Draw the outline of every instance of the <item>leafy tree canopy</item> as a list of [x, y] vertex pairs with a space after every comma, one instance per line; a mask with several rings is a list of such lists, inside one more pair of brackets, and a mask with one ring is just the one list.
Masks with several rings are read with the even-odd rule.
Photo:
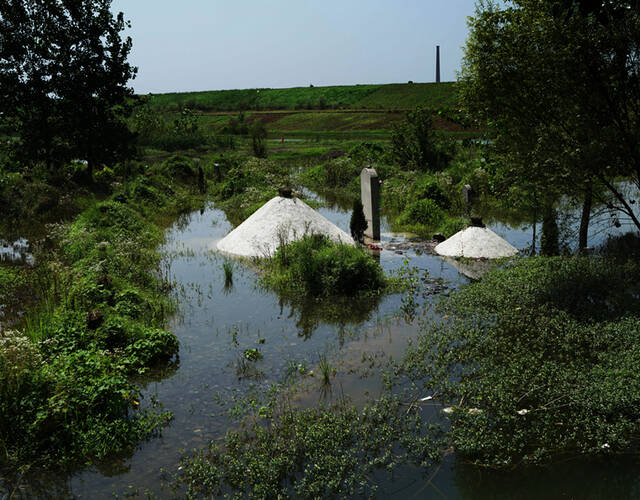
[[630, 179], [640, 188], [640, 9], [637, 1], [595, 2], [588, 0], [512, 0], [501, 6], [483, 1], [470, 22], [471, 34], [467, 43], [462, 78], [462, 96], [467, 109], [478, 118], [486, 121], [494, 131], [496, 145], [508, 158], [507, 165], [514, 180], [542, 191], [558, 188], [565, 192], [588, 185], [592, 180], [611, 192], [615, 200], [611, 207], [625, 213], [640, 229], [640, 221], [634, 209], [634, 196], [623, 193], [614, 181], [621, 178]]
[[131, 107], [133, 92], [126, 84], [135, 76], [137, 69], [127, 62], [132, 43], [130, 38], [123, 39], [120, 34], [127, 26], [122, 13], [114, 16], [110, 10], [111, 0], [6, 0], [0, 3], [0, 114], [10, 127], [13, 137], [9, 144], [14, 160], [25, 166], [43, 164], [52, 169], [74, 158], [86, 160], [91, 171], [94, 165], [125, 158], [131, 151], [132, 135], [123, 120]]
[[401, 165], [410, 169], [422, 171], [440, 171], [447, 167], [451, 157], [448, 145], [439, 140], [433, 128], [433, 118], [431, 112], [419, 107], [414, 110], [407, 112], [405, 121], [395, 126], [391, 140], [394, 160]]

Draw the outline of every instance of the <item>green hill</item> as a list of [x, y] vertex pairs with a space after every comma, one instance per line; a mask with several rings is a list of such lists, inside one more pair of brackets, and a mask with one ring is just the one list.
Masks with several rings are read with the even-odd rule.
[[457, 101], [455, 81], [445, 83], [420, 83], [315, 87], [300, 87], [285, 89], [259, 89], [227, 90], [181, 93], [153, 94], [149, 96], [150, 106], [159, 111], [176, 111], [184, 107], [205, 111], [277, 110], [310, 109], [391, 109], [395, 110], [410, 109], [420, 105], [433, 109], [455, 105]]

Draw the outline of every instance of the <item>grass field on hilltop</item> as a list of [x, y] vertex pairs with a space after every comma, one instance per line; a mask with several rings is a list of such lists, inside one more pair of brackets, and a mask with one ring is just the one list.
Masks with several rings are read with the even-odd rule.
[[176, 111], [184, 107], [205, 111], [276, 110], [311, 109], [410, 109], [420, 105], [433, 109], [455, 105], [457, 101], [456, 82], [446, 83], [426, 83], [313, 87], [300, 87], [285, 89], [258, 89], [226, 90], [180, 93], [153, 94], [149, 96], [149, 103], [152, 108], [161, 111]]

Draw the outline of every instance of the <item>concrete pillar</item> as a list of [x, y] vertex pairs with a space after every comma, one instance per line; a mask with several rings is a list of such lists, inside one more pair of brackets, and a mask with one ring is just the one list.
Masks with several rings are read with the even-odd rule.
[[369, 167], [365, 167], [361, 172], [360, 178], [361, 182], [361, 196], [365, 218], [367, 222], [367, 228], [364, 233], [365, 236], [374, 240], [380, 240], [380, 184], [378, 176], [375, 170]]

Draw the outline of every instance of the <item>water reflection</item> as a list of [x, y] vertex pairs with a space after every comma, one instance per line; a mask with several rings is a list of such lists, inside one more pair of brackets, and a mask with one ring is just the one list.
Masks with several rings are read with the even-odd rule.
[[294, 319], [300, 338], [309, 339], [317, 328], [323, 323], [336, 327], [337, 336], [341, 344], [343, 343], [345, 328], [349, 325], [355, 325], [367, 322], [380, 303], [381, 296], [376, 294], [372, 296], [358, 297], [312, 298], [303, 298], [296, 300], [281, 298], [279, 304], [282, 315], [285, 308], [290, 310], [288, 317]]
[[[124, 494], [132, 483], [143, 492], [146, 487], [163, 497], [168, 495], [161, 487], [163, 468], [173, 474], [183, 453], [224, 435], [230, 423], [220, 402], [235, 394], [245, 394], [284, 379], [290, 366], [300, 364], [316, 371], [320, 354], [326, 355], [338, 372], [331, 384], [336, 392], [360, 404], [369, 395], [380, 394], [382, 365], [390, 358], [398, 359], [420, 331], [415, 325], [393, 317], [402, 305], [401, 295], [325, 301], [285, 300], [255, 285], [258, 277], [250, 265], [234, 264], [232, 286], [226, 286], [223, 265], [227, 257], [209, 250], [233, 228], [223, 212], [210, 205], [203, 211], [184, 216], [167, 232], [164, 250], [181, 309], [169, 324], [180, 340], [180, 362], [146, 378], [143, 384], [143, 406], [151, 406], [156, 399], [174, 414], [174, 419], [159, 438], [142, 444], [132, 456], [115, 459], [110, 465], [78, 474], [69, 481], [54, 478], [34, 480], [31, 496], [46, 496], [45, 491], [58, 491], [53, 496], [109, 497], [113, 492]], [[384, 495], [406, 498], [444, 497], [483, 498], [521, 496], [516, 482], [451, 462], [450, 457], [432, 479], [431, 472], [408, 468], [400, 481], [384, 485]], [[382, 249], [379, 254], [380, 264], [387, 273], [398, 271], [406, 261], [431, 277], [445, 279], [452, 288], [470, 281], [450, 263], [414, 245], [397, 246], [407, 239], [389, 232], [387, 220], [382, 219], [383, 240], [393, 245], [395, 250]], [[518, 248], [525, 248], [531, 244], [531, 227], [493, 223], [490, 228]], [[250, 366], [262, 377], [238, 377], [238, 360], [250, 349], [258, 349], [263, 357]], [[342, 209], [336, 205], [319, 209], [320, 213], [344, 230], [349, 229], [350, 207]], [[311, 390], [300, 398], [301, 405], [314, 405], [323, 394], [319, 378], [307, 377]], [[635, 491], [635, 479], [630, 472], [635, 462], [625, 470], [619, 490], [621, 495]], [[541, 496], [549, 496], [550, 490], [536, 489], [535, 479], [524, 481]], [[578, 477], [585, 468], [575, 464], [567, 477]], [[612, 467], [600, 473], [600, 479], [617, 477]], [[547, 480], [561, 483], [563, 473], [554, 474]], [[431, 301], [432, 297], [419, 296], [422, 302]], [[1, 491], [10, 492], [14, 488], [5, 485]], [[596, 467], [587, 470], [596, 475]], [[325, 389], [324, 398], [332, 397]], [[583, 490], [575, 490], [579, 498]]]
[[456, 497], [467, 500], [495, 500], [507, 498], [515, 498], [525, 500], [572, 498], [588, 500], [613, 499], [627, 499], [640, 498], [640, 476], [638, 472], [639, 461], [637, 457], [608, 457], [598, 460], [573, 459], [543, 467], [524, 467], [513, 470], [499, 471], [459, 464], [455, 464], [453, 482], [456, 489]]
[[32, 253], [30, 253], [30, 245], [28, 240], [24, 238], [20, 238], [14, 241], [8, 241], [0, 239], [0, 262], [19, 265], [34, 265], [34, 257]]

